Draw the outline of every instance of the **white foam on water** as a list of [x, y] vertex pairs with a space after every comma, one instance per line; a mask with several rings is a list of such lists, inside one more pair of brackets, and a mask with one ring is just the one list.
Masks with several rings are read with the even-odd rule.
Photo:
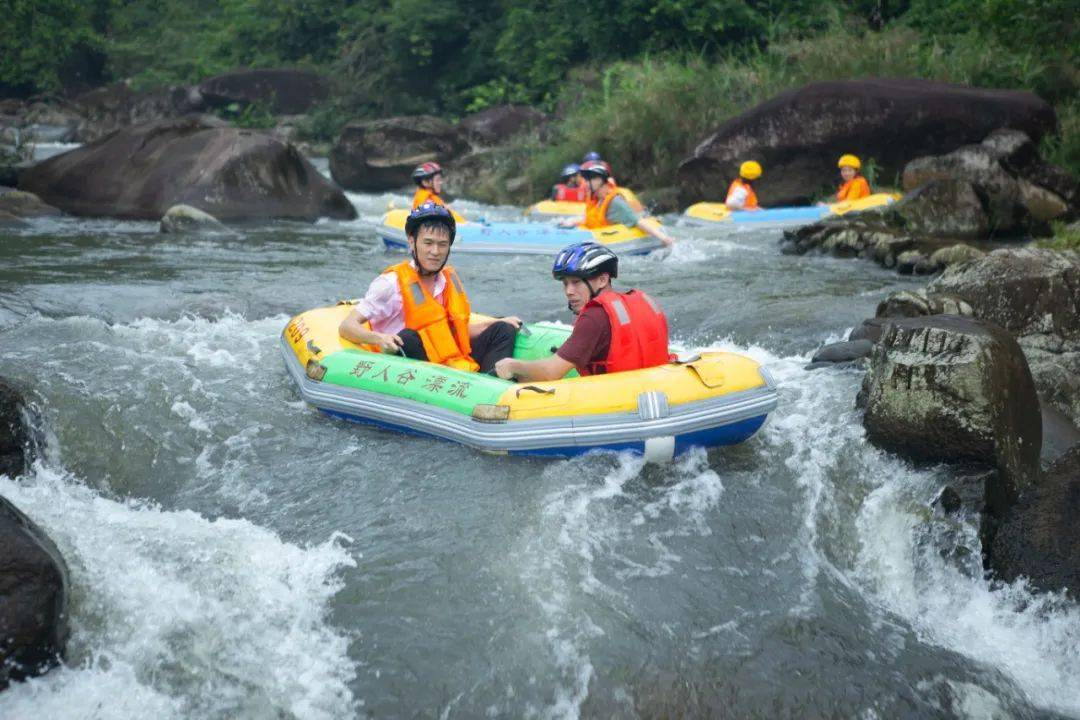
[[[670, 468], [670, 484], [627, 492], [627, 484], [640, 476], [645, 464], [641, 458], [624, 453], [614, 458], [614, 467], [599, 471], [593, 466], [611, 459], [588, 458], [565, 461], [548, 467], [544, 472], [573, 476], [588, 466], [585, 476], [593, 479], [561, 487], [543, 499], [539, 535], [527, 539], [528, 545], [514, 563], [542, 612], [544, 637], [559, 674], [551, 704], [543, 708], [529, 707], [530, 716], [548, 718], [578, 718], [596, 672], [590, 655], [592, 643], [605, 632], [592, 617], [593, 605], [631, 608], [633, 603], [625, 594], [625, 580], [632, 578], [661, 578], [675, 572], [682, 559], [668, 547], [672, 538], [710, 535], [706, 517], [718, 506], [724, 489], [719, 477], [709, 468], [705, 451], [692, 451]], [[612, 582], [607, 582], [595, 573], [600, 568], [613, 573]]]
[[357, 672], [347, 653], [349, 638], [327, 623], [328, 604], [341, 587], [340, 570], [356, 565], [343, 536], [335, 535], [320, 545], [302, 547], [281, 541], [276, 535], [245, 520], [209, 520], [189, 511], [171, 512], [137, 501], [117, 502], [98, 495], [71, 476], [38, 465], [19, 481], [0, 476], [0, 492], [35, 520], [57, 544], [69, 565], [71, 578], [71, 636], [68, 665], [32, 682], [16, 684], [0, 696], [0, 718], [76, 717], [113, 718], [263, 718], [267, 717], [334, 718], [355, 716], [356, 703], [349, 685]]
[[[977, 530], [971, 520], [963, 528], [965, 546], [975, 549], [967, 567], [959, 567], [941, 556], [941, 542], [922, 542], [928, 533], [927, 520], [919, 510], [937, 489], [901, 479], [882, 484], [867, 499], [857, 520], [862, 547], [859, 557], [858, 575], [887, 609], [906, 619], [925, 642], [941, 646], [1002, 670], [1026, 694], [1027, 700], [1037, 706], [1080, 717], [1080, 607], [1058, 595], [1032, 593], [1021, 581], [1010, 585], [992, 584], [982, 577]], [[972, 708], [986, 704], [982, 694], [971, 695]], [[993, 717], [997, 715], [973, 711], [970, 717]]]

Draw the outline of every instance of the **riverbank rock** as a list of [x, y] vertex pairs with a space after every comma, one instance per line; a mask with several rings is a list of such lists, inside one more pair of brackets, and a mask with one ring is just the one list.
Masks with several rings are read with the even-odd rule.
[[60, 210], [45, 203], [37, 196], [32, 193], [16, 190], [12, 188], [0, 187], [0, 212], [16, 218], [29, 218], [58, 216], [63, 214]]
[[[329, 162], [332, 178], [347, 190], [374, 192], [397, 189], [412, 185], [411, 173], [416, 166], [426, 161], [435, 161], [445, 165], [462, 156], [468, 149], [468, 145], [455, 127], [434, 116], [410, 116], [351, 123], [344, 128], [330, 154]], [[447, 167], [447, 177], [453, 169]]]
[[206, 106], [200, 93], [196, 87], [181, 85], [167, 86], [144, 91], [135, 91], [125, 82], [118, 82], [83, 93], [75, 98], [74, 105], [78, 108], [82, 119], [75, 141], [84, 143], [93, 142], [116, 130], [145, 123], [180, 117], [203, 111]]
[[98, 141], [44, 161], [21, 172], [18, 185], [68, 213], [85, 216], [159, 220], [172, 205], [184, 204], [199, 208], [221, 220], [282, 218], [312, 221], [322, 216], [352, 220], [357, 213], [342, 191], [326, 180], [294, 147], [261, 133], [225, 127], [215, 121], [197, 115], [175, 120], [163, 120], [117, 131]]
[[227, 230], [223, 224], [211, 215], [189, 205], [177, 205], [170, 208], [160, 220], [160, 233], [173, 233], [214, 231], [219, 232]]
[[1025, 491], [1015, 506], [1011, 507], [998, 528], [989, 549], [989, 564], [999, 578], [1009, 583], [1025, 576], [1033, 588], [1044, 591], [1067, 591], [1074, 600], [1080, 600], [1080, 446], [1076, 446], [1050, 466], [1037, 485]]
[[468, 140], [479, 146], [486, 147], [494, 147], [505, 143], [514, 137], [524, 133], [541, 130], [547, 126], [550, 120], [546, 114], [532, 107], [523, 105], [501, 105], [492, 107], [465, 117], [458, 124], [459, 129]]
[[724, 123], [697, 146], [693, 155], [682, 162], [677, 173], [683, 206], [705, 199], [715, 199], [737, 174], [739, 163], [750, 158], [763, 164], [764, 176], [754, 184], [763, 206], [808, 204], [836, 175], [837, 158], [848, 152], [874, 161], [880, 177], [894, 177], [915, 157], [937, 155], [983, 140], [993, 130], [1004, 127], [1021, 130], [1036, 142], [1055, 127], [1056, 117], [1051, 106], [1030, 92], [983, 89], [924, 80], [874, 78], [857, 80], [817, 82], [781, 94]]
[[1000, 517], [1022, 490], [1032, 485], [1038, 473], [1041, 444], [1041, 422], [1038, 399], [1025, 357], [1014, 339], [1003, 329], [988, 322], [956, 316], [942, 315], [921, 318], [896, 319], [886, 324], [880, 340], [875, 346], [858, 401], [865, 408], [864, 423], [868, 438], [877, 445], [918, 461], [958, 461], [991, 462], [998, 468], [996, 488], [988, 488], [987, 505], [993, 515]]
[[1043, 396], [1080, 424], [1080, 253], [1031, 248], [998, 249], [978, 260], [949, 268], [927, 286], [925, 293], [927, 297], [946, 298], [968, 304], [975, 316], [1000, 325], [1015, 336], [1026, 354], [1035, 382]]
[[299, 69], [278, 68], [274, 69], [239, 69], [205, 79], [198, 84], [198, 91], [206, 106], [212, 108], [225, 108], [234, 103], [242, 105], [260, 104], [275, 113], [296, 114], [307, 112], [311, 107], [327, 98], [329, 94], [329, 85], [326, 78], [317, 72]]
[[521, 149], [510, 145], [481, 149], [457, 159], [444, 175], [445, 190], [448, 195], [491, 204], [530, 204], [538, 196], [543, 195], [546, 189], [532, 188], [528, 178], [520, 172], [526, 165], [527, 159]]
[[67, 612], [69, 583], [67, 566], [55, 545], [41, 529], [5, 498], [0, 497], [0, 580], [0, 689], [5, 688], [10, 680], [18, 681], [41, 674], [61, 661], [69, 634]]

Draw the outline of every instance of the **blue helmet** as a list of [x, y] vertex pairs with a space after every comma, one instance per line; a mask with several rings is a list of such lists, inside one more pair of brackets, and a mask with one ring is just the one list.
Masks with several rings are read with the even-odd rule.
[[601, 156], [598, 152], [594, 151], [588, 151], [584, 156], [582, 162], [597, 161], [602, 160]]
[[580, 173], [580, 166], [577, 164], [571, 163], [573, 164], [566, 165], [563, 169], [560, 176], [564, 180], [569, 178]]
[[443, 205], [427, 200], [410, 213], [405, 222], [405, 231], [407, 236], [415, 237], [418, 230], [421, 225], [428, 222], [435, 222], [443, 224], [448, 228], [451, 242], [452, 244], [456, 236], [456, 223], [451, 211]]
[[561, 250], [556, 257], [552, 270], [553, 278], [560, 279], [567, 277], [575, 277], [586, 280], [603, 272], [607, 272], [611, 278], [616, 278], [618, 271], [618, 258], [610, 249], [596, 242], [588, 241], [571, 245]]

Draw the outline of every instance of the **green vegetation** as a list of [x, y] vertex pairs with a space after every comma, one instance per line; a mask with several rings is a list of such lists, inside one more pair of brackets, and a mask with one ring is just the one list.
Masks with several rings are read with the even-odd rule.
[[1037, 242], [1037, 246], [1058, 250], [1069, 250], [1080, 251], [1080, 223], [1075, 222], [1070, 225], [1060, 222], [1055, 222], [1052, 224], [1053, 234], [1050, 238], [1042, 239]]
[[[339, 85], [331, 101], [314, 112], [305, 131], [312, 138], [328, 140], [350, 119], [401, 113], [434, 113], [454, 117], [505, 102], [530, 103], [561, 115], [553, 144], [527, 146], [528, 175], [545, 185], [559, 166], [590, 148], [618, 159], [618, 174], [642, 185], [670, 184], [676, 162], [722, 120], [780, 91], [814, 80], [880, 75], [933, 78], [990, 87], [1030, 88], [1057, 108], [1062, 132], [1043, 147], [1054, 161], [1080, 172], [1080, 82], [1075, 5], [1071, 0], [651, 0], [549, 0], [542, 4], [513, 0], [119, 0], [0, 0], [9, 29], [0, 36], [0, 96], [62, 91], [109, 80], [130, 79], [138, 88], [193, 81], [237, 67], [308, 66], [323, 70]], [[267, 122], [262, 110], [237, 110], [241, 123]]]

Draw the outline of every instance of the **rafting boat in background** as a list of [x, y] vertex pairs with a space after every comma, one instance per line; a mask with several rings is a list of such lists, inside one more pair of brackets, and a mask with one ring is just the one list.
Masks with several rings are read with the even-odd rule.
[[859, 200], [839, 202], [827, 205], [767, 208], [753, 211], [732, 211], [723, 203], [702, 202], [691, 206], [684, 211], [683, 215], [685, 219], [715, 223], [754, 224], [801, 224], [810, 223], [831, 216], [837, 216], [883, 206], [890, 204], [900, 199], [901, 195], [897, 193], [877, 193]]
[[[528, 217], [541, 220], [548, 219], [584, 219], [586, 203], [582, 202], [543, 200], [528, 207], [523, 213]], [[626, 188], [620, 188], [631, 196], [634, 202], [644, 207], [633, 191]]]
[[[462, 220], [457, 226], [453, 253], [496, 254], [533, 254], [554, 255], [557, 251], [570, 244], [587, 241], [600, 242], [621, 255], [642, 255], [664, 246], [659, 240], [637, 228], [615, 225], [597, 229], [564, 228], [548, 223], [524, 222], [476, 222]], [[377, 227], [377, 233], [388, 249], [407, 250], [405, 224], [409, 211], [397, 208], [386, 213]]]
[[[749, 438], [760, 428], [777, 402], [777, 391], [771, 376], [753, 360], [733, 353], [713, 352], [649, 369], [584, 377], [571, 376], [555, 381], [519, 383], [392, 355], [370, 352], [339, 337], [338, 326], [352, 308], [350, 303], [311, 310], [292, 318], [280, 336], [284, 361], [304, 400], [333, 417], [450, 440], [485, 452], [516, 455], [572, 456], [600, 450], [635, 452], [653, 461], [666, 461], [693, 448], [736, 444]], [[569, 337], [570, 327], [536, 322], [517, 334], [515, 357], [529, 359], [548, 357]]]

